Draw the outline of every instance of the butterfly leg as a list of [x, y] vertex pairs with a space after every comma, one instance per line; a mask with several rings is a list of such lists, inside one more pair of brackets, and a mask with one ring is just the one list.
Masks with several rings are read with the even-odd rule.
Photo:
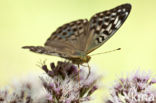
[[79, 87], [80, 89], [80, 65], [78, 63], [78, 77]]
[[36, 65], [39, 67], [43, 67], [41, 66], [46, 65], [46, 63], [47, 59], [46, 59], [43, 61], [40, 59]]
[[91, 68], [87, 62], [87, 66], [85, 65], [83, 65], [81, 66], [88, 67], [88, 74], [86, 78], [87, 80], [91, 72]]
[[[79, 88], [80, 90], [80, 65], [78, 63], [78, 78]], [[80, 103], [80, 94], [79, 96], [78, 103]]]
[[88, 66], [88, 74], [86, 79], [88, 79], [89, 76], [91, 72], [91, 68], [87, 62]]

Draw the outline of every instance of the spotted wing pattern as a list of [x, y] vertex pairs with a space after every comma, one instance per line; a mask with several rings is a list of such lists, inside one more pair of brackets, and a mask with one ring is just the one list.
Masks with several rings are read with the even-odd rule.
[[[76, 21], [75, 21], [65, 24], [57, 29], [56, 31], [52, 33], [52, 34], [48, 39], [45, 44], [45, 46], [50, 46], [52, 47], [58, 44], [58, 42], [61, 43], [66, 43], [67, 46], [68, 44], [71, 48], [71, 45], [73, 45], [71, 49], [70, 47], [71, 50], [75, 49], [84, 51], [83, 50], [85, 49], [85, 45], [87, 38], [86, 39], [87, 32], [87, 28], [89, 23], [87, 19], [81, 19]], [[57, 43], [57, 44], [55, 43], [56, 41]], [[59, 44], [62, 45], [64, 44]]]
[[50, 36], [45, 44], [45, 45], [48, 44], [49, 41], [56, 40], [65, 40], [63, 41], [76, 40], [80, 35], [84, 34], [82, 35], [85, 35], [85, 26], [88, 25], [88, 20], [86, 19], [81, 19], [79, 20], [78, 20], [65, 24], [64, 25], [59, 27], [55, 32], [53, 32], [51, 36]]
[[65, 58], [78, 58], [83, 55], [85, 56], [89, 53], [97, 48], [107, 41], [120, 27], [126, 19], [129, 14], [131, 9], [131, 5], [129, 4], [123, 4], [113, 9], [102, 12], [96, 14], [92, 16], [89, 22], [87, 19], [82, 19], [71, 22], [59, 27], [55, 32], [54, 31], [50, 37], [49, 37], [44, 46], [25, 46], [22, 48], [27, 49], [28, 49], [33, 52], [44, 54], [59, 56]]
[[[52, 34], [48, 39], [45, 44], [44, 47], [40, 46], [26, 46], [22, 47], [25, 49], [29, 49], [30, 51], [42, 54], [44, 54], [58, 56], [65, 58], [78, 58], [84, 49], [85, 47], [86, 39], [87, 41], [86, 35], [88, 24], [89, 23], [87, 19], [81, 19], [76, 21], [75, 21], [65, 24], [62, 26], [61, 26], [54, 32]], [[82, 45], [83, 44], [85, 45]]]
[[28, 49], [33, 52], [43, 54], [49, 55], [58, 56], [63, 58], [67, 58], [71, 56], [68, 54], [66, 54], [62, 52], [56, 51], [56, 50], [54, 47], [51, 51], [51, 48], [39, 46], [25, 46], [21, 47], [24, 49]]
[[110, 10], [109, 10], [95, 14], [93, 17], [91, 17], [89, 25], [89, 34], [88, 41], [86, 46], [86, 50], [84, 50], [88, 53], [92, 52], [94, 50], [99, 47], [104, 43], [111, 37], [112, 37], [115, 32], [119, 29], [124, 22], [128, 16], [130, 12], [131, 8], [131, 5], [129, 4], [124, 4], [122, 5], [121, 5], [117, 7]]

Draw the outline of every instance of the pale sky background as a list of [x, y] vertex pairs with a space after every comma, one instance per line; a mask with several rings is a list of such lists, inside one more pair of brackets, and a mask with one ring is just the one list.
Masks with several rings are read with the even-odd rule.
[[[40, 74], [44, 72], [39, 68], [35, 65], [39, 62], [38, 61], [47, 59], [47, 65], [50, 62], [57, 62], [57, 60], [64, 60], [57, 57], [36, 54], [20, 48], [23, 46], [28, 45], [43, 45], [47, 39], [55, 29], [65, 23], [75, 20], [83, 18], [89, 18], [96, 13], [113, 8], [121, 4], [126, 3], [132, 3], [132, 10], [130, 15], [121, 28], [117, 31], [115, 35], [103, 45], [92, 53], [97, 53], [115, 49], [120, 47], [122, 50], [116, 52], [94, 56], [91, 60], [89, 64], [96, 66], [97, 72], [105, 74], [104, 85], [111, 85], [118, 76], [122, 76], [134, 71], [138, 69], [142, 70], [151, 71], [156, 74], [156, 67], [155, 63], [156, 59], [156, 19], [156, 0], [0, 0], [0, 63], [0, 74], [1, 86], [5, 85], [10, 82], [14, 78], [19, 78], [28, 74], [33, 73]], [[100, 92], [99, 97], [100, 99]]]

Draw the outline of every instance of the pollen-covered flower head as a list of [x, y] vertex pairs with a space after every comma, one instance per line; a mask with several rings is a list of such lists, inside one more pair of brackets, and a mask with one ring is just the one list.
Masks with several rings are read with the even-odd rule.
[[151, 77], [151, 74], [149, 73], [138, 71], [137, 72], [133, 74], [126, 78], [120, 78], [116, 83], [111, 90], [111, 95], [110, 99], [107, 99], [106, 103], [156, 103], [156, 90], [154, 88], [153, 84], [155, 84], [156, 82], [156, 78]]

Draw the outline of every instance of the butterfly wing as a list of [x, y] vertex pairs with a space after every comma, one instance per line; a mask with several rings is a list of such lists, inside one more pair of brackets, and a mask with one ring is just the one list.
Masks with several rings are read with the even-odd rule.
[[113, 9], [99, 13], [95, 14], [92, 18], [91, 16], [89, 23], [87, 19], [82, 19], [78, 20], [65, 24], [62, 26], [61, 26], [54, 32], [52, 34], [48, 39], [45, 44], [44, 47], [38, 46], [28, 46], [22, 47], [28, 49], [33, 52], [45, 54], [59, 56], [66, 58], [79, 58], [79, 56], [85, 55], [89, 53], [94, 50], [100, 46], [110, 38], [120, 27], [126, 19], [129, 14], [131, 9], [131, 5], [129, 4], [124, 4]]
[[26, 49], [28, 49], [33, 52], [43, 54], [55, 56], [59, 56], [63, 58], [66, 58], [70, 56], [69, 54], [65, 54], [64, 52], [60, 51], [55, 48], [46, 47], [40, 46], [25, 46], [21, 48]]
[[89, 34], [87, 42], [85, 52], [86, 50], [87, 54], [91, 52], [102, 45], [103, 44], [111, 37], [112, 37], [115, 32], [119, 29], [124, 22], [128, 16], [130, 12], [131, 8], [131, 5], [129, 4], [124, 4], [119, 6], [115, 8], [113, 8], [113, 9], [98, 13], [91, 17], [90, 22], [89, 20], [89, 24], [88, 31], [89, 29]]
[[83, 51], [85, 47], [85, 45], [82, 45], [84, 41], [85, 43], [86, 41], [83, 37], [86, 35], [88, 22], [89, 23], [87, 19], [81, 19], [62, 25], [64, 26], [61, 26], [54, 32], [52, 34], [48, 39], [44, 45], [44, 47], [40, 46], [25, 46], [22, 48], [28, 49], [33, 52], [44, 54], [58, 56], [65, 58], [79, 58], [80, 55], [83, 54]]
[[85, 42], [86, 42], [86, 40], [87, 38], [84, 39], [84, 37], [86, 37], [87, 28], [89, 23], [87, 19], [82, 19], [78, 20], [65, 24], [57, 29], [48, 39], [45, 44], [45, 46], [49, 46], [52, 47], [56, 45], [57, 45], [57, 47], [60, 45], [64, 45], [64, 42], [67, 47], [68, 45], [67, 49], [68, 48], [71, 50], [83, 51], [85, 47], [85, 45], [81, 45]]

